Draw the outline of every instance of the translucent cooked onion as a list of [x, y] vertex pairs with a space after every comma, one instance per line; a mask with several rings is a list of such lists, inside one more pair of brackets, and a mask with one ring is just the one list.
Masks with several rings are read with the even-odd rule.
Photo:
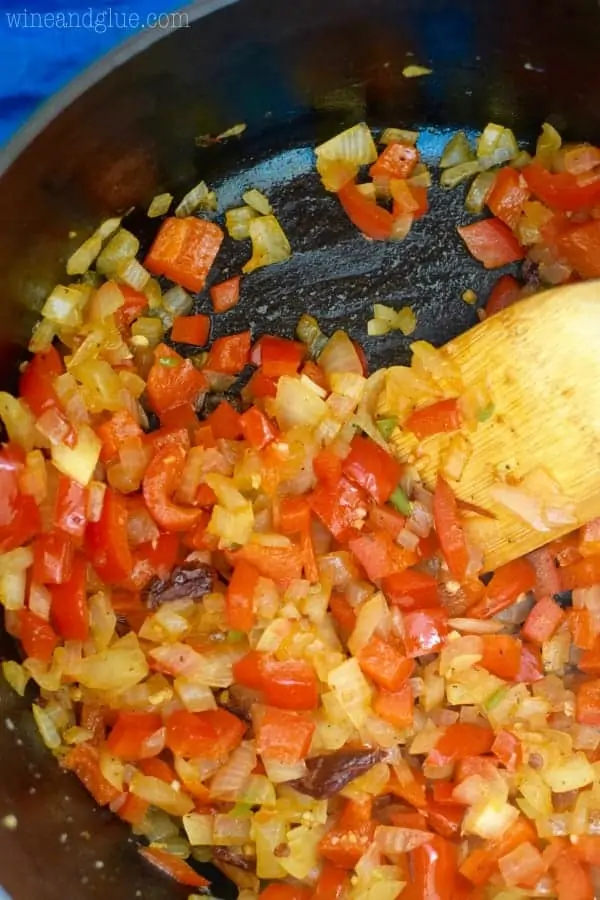
[[318, 363], [327, 375], [334, 373], [355, 373], [363, 376], [363, 366], [355, 346], [347, 334], [342, 331], [336, 331], [328, 341], [319, 356]]
[[270, 215], [273, 211], [267, 197], [263, 193], [256, 189], [251, 189], [243, 194], [242, 198], [247, 205], [261, 215]]
[[144, 775], [140, 772], [136, 772], [131, 781], [130, 788], [131, 793], [170, 815], [177, 816], [183, 816], [191, 812], [194, 808], [194, 801], [182, 791], [177, 790], [171, 785], [155, 777]]
[[414, 828], [409, 828], [379, 825], [375, 830], [374, 841], [379, 850], [386, 855], [391, 855], [405, 853], [415, 849], [431, 840], [434, 835], [430, 832]]
[[215, 774], [210, 784], [211, 796], [222, 800], [235, 801], [245, 786], [257, 762], [256, 749], [254, 742], [246, 741], [233, 751], [225, 765]]
[[211, 192], [205, 182], [201, 181], [190, 190], [182, 199], [175, 209], [175, 216], [179, 218], [184, 218], [190, 215], [198, 209], [203, 208], [211, 210], [215, 210], [217, 206], [215, 193]]
[[258, 268], [286, 261], [291, 255], [291, 248], [288, 240], [278, 220], [272, 215], [265, 215], [251, 220], [248, 227], [249, 235], [252, 242], [252, 258], [243, 266], [242, 271], [247, 274]]
[[366, 123], [362, 122], [338, 134], [326, 142], [316, 147], [315, 152], [318, 160], [340, 161], [352, 165], [360, 166], [372, 163], [377, 159], [377, 150], [370, 130]]

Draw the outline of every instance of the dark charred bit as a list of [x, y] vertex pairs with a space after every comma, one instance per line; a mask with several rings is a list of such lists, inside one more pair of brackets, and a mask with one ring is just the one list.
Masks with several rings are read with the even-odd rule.
[[579, 796], [579, 790], [572, 790], [559, 793], [552, 791], [552, 803], [555, 812], [565, 812], [573, 808]]
[[359, 750], [342, 750], [331, 753], [313, 757], [306, 760], [307, 771], [306, 775], [289, 783], [295, 789], [316, 799], [326, 799], [332, 797], [357, 777], [365, 773], [375, 765], [383, 760], [385, 752], [379, 748]]
[[541, 281], [539, 273], [539, 265], [536, 263], [529, 259], [525, 259], [521, 268], [521, 276], [527, 287], [533, 290], [539, 290], [541, 286]]
[[252, 719], [251, 714], [252, 707], [255, 703], [260, 701], [262, 697], [258, 691], [239, 685], [233, 684], [227, 690], [222, 692], [218, 699], [219, 705], [247, 723], [251, 723]]
[[562, 608], [565, 609], [572, 607], [573, 599], [571, 590], [567, 590], [556, 593], [553, 596], [554, 601]]
[[170, 602], [187, 597], [197, 600], [214, 590], [218, 575], [215, 569], [207, 564], [191, 561], [175, 567], [167, 579], [154, 578], [142, 594], [143, 600], [148, 608], [155, 609], [166, 602]]
[[199, 413], [201, 417], [207, 417], [224, 401], [228, 403], [240, 414], [244, 411], [245, 406], [241, 397], [236, 391], [215, 391], [213, 392], [208, 392], [205, 396]]
[[244, 854], [231, 847], [225, 846], [213, 846], [212, 851], [213, 859], [221, 863], [233, 866], [247, 872], [254, 872], [256, 867], [256, 861], [255, 857]]
[[129, 633], [131, 629], [128, 622], [126, 617], [122, 615], [117, 615], [115, 627], [115, 631], [118, 637], [122, 637]]

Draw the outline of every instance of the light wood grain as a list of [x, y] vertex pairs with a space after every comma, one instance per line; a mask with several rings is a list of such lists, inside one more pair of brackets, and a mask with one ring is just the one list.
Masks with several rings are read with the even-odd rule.
[[[495, 409], [494, 415], [468, 436], [474, 449], [459, 482], [452, 484], [458, 497], [492, 512], [495, 520], [474, 516], [464, 518], [469, 538], [484, 551], [486, 569], [492, 569], [520, 556], [573, 529], [574, 525], [558, 527], [544, 534], [533, 530], [496, 502], [489, 492], [491, 485], [497, 483], [499, 467], [504, 464], [517, 479], [542, 466], [574, 504], [578, 525], [600, 515], [600, 282], [588, 282], [550, 290], [523, 301], [490, 318], [445, 346], [460, 368], [465, 386], [486, 380]], [[416, 464], [427, 486], [433, 488], [439, 465], [439, 442], [434, 438], [422, 444], [426, 455]], [[410, 455], [410, 440], [400, 437], [394, 449], [400, 459]]]

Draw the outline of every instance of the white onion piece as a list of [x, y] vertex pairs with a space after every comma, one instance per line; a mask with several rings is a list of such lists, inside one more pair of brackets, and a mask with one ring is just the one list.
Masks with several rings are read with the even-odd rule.
[[494, 620], [485, 620], [469, 618], [454, 618], [447, 621], [450, 628], [457, 631], [475, 635], [492, 634], [498, 633], [502, 631], [504, 627], [502, 623]]
[[403, 528], [397, 537], [396, 542], [405, 549], [413, 551], [417, 549], [420, 539], [417, 534], [407, 528]]
[[428, 536], [433, 526], [433, 516], [419, 500], [412, 504], [411, 514], [407, 520], [406, 527], [421, 538], [424, 538]]
[[419, 829], [379, 825], [375, 830], [374, 841], [379, 850], [386, 855], [404, 853], [415, 849], [431, 840], [433, 836], [432, 832], [424, 831]]
[[210, 792], [213, 797], [223, 800], [235, 801], [244, 788], [257, 762], [255, 743], [247, 740], [232, 752], [226, 764], [222, 766], [213, 778], [210, 785]]

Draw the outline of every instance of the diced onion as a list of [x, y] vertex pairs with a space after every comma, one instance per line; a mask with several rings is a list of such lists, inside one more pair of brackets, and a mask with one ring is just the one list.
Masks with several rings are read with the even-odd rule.
[[150, 273], [134, 258], [129, 259], [124, 259], [117, 263], [114, 271], [116, 276], [133, 289], [142, 292], [150, 278]]
[[99, 459], [101, 447], [100, 439], [88, 425], [81, 425], [77, 432], [77, 440], [74, 447], [70, 447], [65, 444], [59, 444], [51, 446], [51, 454], [53, 463], [60, 472], [70, 477], [83, 486], [87, 486], [91, 479]]
[[205, 182], [201, 181], [190, 190], [182, 199], [175, 209], [175, 216], [179, 218], [185, 218], [200, 208], [211, 210], [215, 210], [217, 206], [215, 193], [211, 192]]
[[123, 261], [134, 258], [137, 254], [140, 246], [138, 238], [126, 229], [120, 228], [106, 245], [96, 260], [96, 268], [99, 273], [108, 277], [112, 277], [116, 272], [117, 265]]
[[35, 440], [35, 418], [24, 401], [16, 398], [3, 390], [0, 394], [0, 417], [4, 423], [9, 439], [17, 443], [27, 451], [32, 451]]
[[467, 211], [473, 214], [480, 214], [483, 210], [488, 197], [495, 181], [496, 175], [495, 171], [488, 171], [477, 174], [469, 189], [465, 202], [465, 207]]
[[362, 122], [338, 134], [326, 142], [316, 147], [315, 152], [317, 159], [335, 161], [342, 161], [349, 164], [359, 166], [373, 163], [377, 158], [377, 150], [370, 130], [366, 123]]
[[258, 268], [285, 261], [291, 256], [291, 248], [288, 240], [278, 220], [272, 215], [265, 215], [251, 220], [249, 224], [249, 235], [252, 242], [252, 257], [242, 268], [243, 273], [249, 273]]
[[255, 744], [251, 741], [245, 741], [232, 752], [228, 760], [215, 775], [210, 784], [211, 796], [223, 800], [235, 801], [243, 789], [256, 765], [257, 760]]
[[443, 169], [451, 168], [474, 161], [475, 156], [474, 152], [470, 145], [467, 137], [465, 133], [461, 131], [455, 134], [446, 145], [442, 153], [439, 165]]
[[242, 240], [250, 237], [249, 227], [252, 220], [256, 218], [258, 214], [255, 210], [248, 206], [229, 209], [225, 215], [225, 222], [226, 228], [230, 237], [235, 240]]
[[162, 303], [165, 309], [174, 317], [189, 315], [193, 307], [193, 299], [180, 285], [176, 285], [165, 292], [162, 299]]
[[327, 407], [324, 401], [315, 390], [295, 377], [283, 376], [278, 380], [277, 392], [275, 400], [275, 414], [279, 425], [283, 430], [297, 427], [315, 427], [323, 419], [327, 412]]
[[261, 215], [270, 215], [272, 212], [272, 208], [267, 198], [263, 193], [256, 189], [251, 189], [242, 195], [242, 198], [246, 204]]
[[413, 850], [431, 840], [434, 835], [430, 832], [414, 828], [378, 825], [375, 830], [374, 841], [379, 850], [386, 855], [392, 855], [405, 853]]
[[410, 131], [391, 127], [385, 129], [379, 139], [379, 143], [385, 144], [398, 143], [406, 143], [414, 145], [416, 144], [420, 133], [416, 131]]
[[371, 694], [371, 689], [355, 657], [347, 660], [330, 672], [327, 679], [345, 713], [355, 727], [360, 728], [365, 722], [370, 712]]
[[440, 181], [441, 185], [445, 187], [452, 188], [475, 175], [479, 172], [479, 163], [475, 161], [463, 163], [444, 170], [441, 176]]
[[544, 122], [542, 126], [542, 131], [537, 141], [535, 159], [544, 167], [552, 171], [554, 160], [562, 145], [562, 139], [560, 134], [549, 122]]
[[32, 710], [35, 722], [41, 737], [45, 745], [51, 750], [57, 750], [61, 744], [61, 737], [52, 717], [48, 713], [48, 712], [37, 704], [32, 704]]
[[213, 815], [205, 814], [191, 812], [183, 816], [183, 826], [188, 839], [192, 846], [210, 846], [213, 842]]
[[183, 792], [177, 790], [171, 785], [153, 776], [147, 776], [137, 771], [130, 782], [130, 792], [156, 807], [173, 816], [185, 816], [194, 809], [194, 801]]
[[318, 363], [328, 376], [333, 372], [352, 373], [363, 375], [363, 366], [355, 346], [347, 334], [342, 331], [336, 331], [328, 340], [318, 358]]
[[173, 200], [173, 195], [169, 193], [162, 193], [155, 196], [152, 200], [147, 211], [147, 216], [151, 218], [159, 217], [167, 213]]
[[432, 74], [433, 70], [429, 68], [420, 65], [410, 64], [405, 67], [402, 71], [403, 77], [411, 79], [426, 76]]
[[29, 680], [29, 675], [20, 664], [13, 660], [7, 660], [2, 663], [2, 672], [5, 679], [10, 686], [19, 696], [24, 697], [26, 686]]
[[139, 644], [137, 637], [134, 633], [129, 633], [105, 650], [86, 657], [82, 660], [79, 672], [79, 680], [81, 684], [92, 689], [101, 690], [124, 690], [139, 683], [148, 675], [149, 669], [146, 657]]
[[353, 655], [357, 655], [362, 648], [369, 642], [375, 631], [383, 625], [389, 616], [389, 609], [385, 597], [382, 592], [378, 592], [361, 606], [354, 629], [348, 640], [348, 648]]

